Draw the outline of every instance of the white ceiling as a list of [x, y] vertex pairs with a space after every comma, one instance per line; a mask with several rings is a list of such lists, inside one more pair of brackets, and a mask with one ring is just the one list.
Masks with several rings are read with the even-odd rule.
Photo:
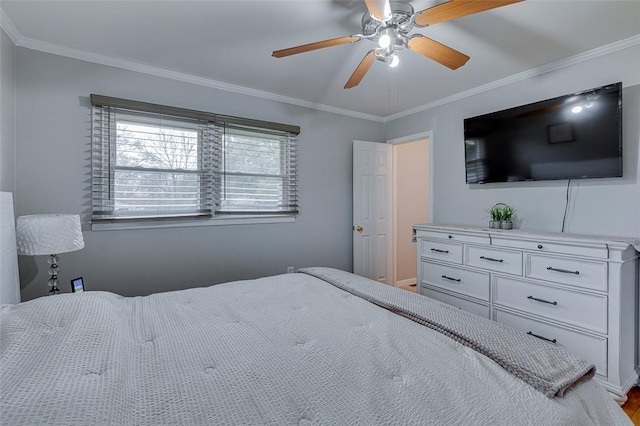
[[[640, 1], [531, 0], [420, 29], [414, 30], [469, 55], [471, 59], [463, 68], [453, 71], [410, 51], [400, 52], [401, 64], [394, 70], [377, 61], [359, 86], [345, 91], [342, 87], [367, 51], [373, 47], [373, 42], [364, 40], [357, 43], [324, 49], [280, 59], [271, 58], [271, 51], [298, 45], [360, 32], [360, 20], [366, 8], [363, 0], [216, 1], [19, 1], [3, 0], [2, 10], [14, 26], [19, 38], [18, 44], [30, 47], [46, 44], [48, 50], [55, 45], [186, 74], [220, 82], [374, 116], [385, 117], [418, 107], [492, 82], [603, 46], [640, 35]], [[442, 2], [433, 0], [414, 0], [410, 2], [418, 11]]]

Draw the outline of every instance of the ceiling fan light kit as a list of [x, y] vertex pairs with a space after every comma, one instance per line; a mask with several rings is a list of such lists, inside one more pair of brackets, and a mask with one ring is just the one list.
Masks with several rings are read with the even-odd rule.
[[380, 36], [379, 41], [379, 46], [384, 49], [388, 48], [391, 44], [391, 35], [393, 35], [394, 34], [389, 34], [389, 31], [385, 31], [385, 33]]
[[389, 66], [392, 68], [396, 68], [399, 63], [399, 58], [397, 54], [392, 54], [389, 60]]
[[413, 6], [406, 1], [372, 0], [364, 0], [368, 10], [362, 17], [362, 33], [298, 46], [273, 52], [272, 56], [279, 58], [328, 47], [357, 42], [364, 39], [378, 43], [379, 47], [369, 51], [357, 67], [345, 85], [345, 89], [357, 86], [376, 60], [387, 63], [393, 68], [399, 64], [398, 52], [407, 49], [433, 60], [453, 70], [465, 65], [469, 56], [418, 33], [410, 35], [409, 33], [416, 27], [421, 28], [499, 7], [520, 2], [525, 0], [505, 0], [489, 1], [467, 0], [451, 0], [415, 13]]

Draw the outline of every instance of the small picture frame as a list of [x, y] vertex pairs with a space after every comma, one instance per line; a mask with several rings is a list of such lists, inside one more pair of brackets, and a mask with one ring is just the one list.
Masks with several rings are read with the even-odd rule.
[[79, 278], [72, 279], [71, 282], [71, 291], [75, 293], [76, 292], [82, 292], [86, 289], [84, 289], [84, 284], [83, 277], [77, 277]]

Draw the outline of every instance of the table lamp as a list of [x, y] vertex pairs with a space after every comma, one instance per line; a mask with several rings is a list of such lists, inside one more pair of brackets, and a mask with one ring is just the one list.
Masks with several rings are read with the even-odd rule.
[[38, 214], [18, 217], [16, 227], [17, 246], [19, 255], [50, 255], [48, 262], [50, 266], [48, 284], [50, 288], [49, 294], [54, 295], [60, 291], [58, 287], [58, 254], [75, 251], [84, 248], [84, 244], [79, 215], [63, 214]]

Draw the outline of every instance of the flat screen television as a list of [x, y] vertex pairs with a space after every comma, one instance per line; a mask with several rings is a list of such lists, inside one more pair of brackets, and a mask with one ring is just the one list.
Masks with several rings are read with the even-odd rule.
[[465, 119], [464, 124], [466, 175], [466, 182], [470, 184], [501, 182], [622, 177], [622, 86], [620, 82], [584, 91], [488, 114]]

